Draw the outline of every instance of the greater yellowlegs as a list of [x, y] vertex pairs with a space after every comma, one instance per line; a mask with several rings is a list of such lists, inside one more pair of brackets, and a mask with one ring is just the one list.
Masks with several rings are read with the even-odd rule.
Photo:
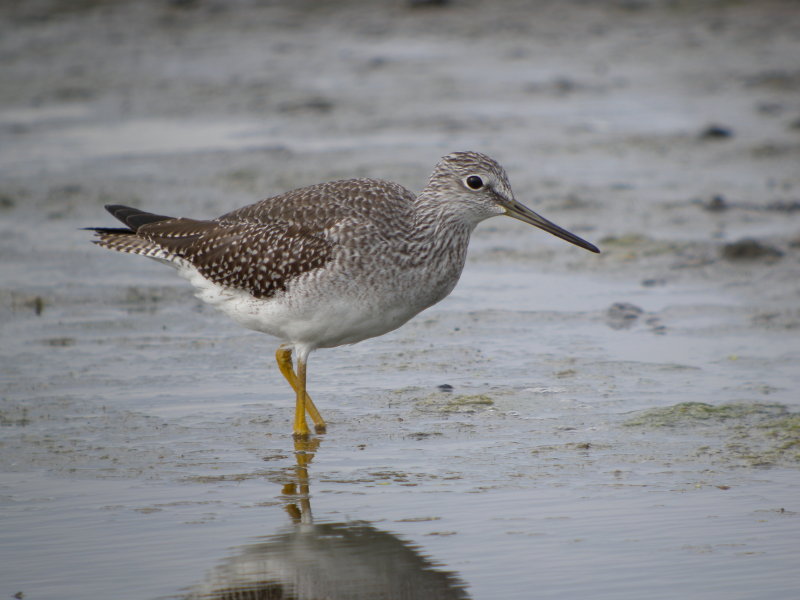
[[[455, 286], [464, 266], [469, 238], [477, 224], [490, 217], [507, 214], [593, 252], [600, 252], [594, 245], [543, 218], [514, 199], [505, 170], [490, 157], [474, 152], [454, 152], [440, 159], [426, 186], [418, 196], [396, 183], [370, 179], [353, 179], [324, 183], [290, 191], [208, 220], [167, 217], [116, 204], [105, 208], [127, 228], [95, 228], [98, 245], [121, 252], [139, 254], [171, 265], [195, 287], [197, 297], [219, 309], [245, 327], [272, 335], [282, 340], [276, 354], [279, 369], [296, 393], [293, 434], [300, 437], [308, 436], [307, 412], [319, 433], [325, 430], [324, 420], [306, 392], [306, 364], [311, 350], [351, 344], [392, 331], [425, 309], [445, 298]], [[292, 351], [298, 360], [296, 372], [292, 363]]]

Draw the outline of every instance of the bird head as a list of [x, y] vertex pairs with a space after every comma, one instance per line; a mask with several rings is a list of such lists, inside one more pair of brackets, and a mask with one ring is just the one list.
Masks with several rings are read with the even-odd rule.
[[505, 170], [493, 159], [483, 154], [475, 152], [454, 152], [442, 158], [436, 166], [429, 182], [428, 189], [459, 204], [459, 210], [464, 216], [473, 220], [475, 224], [489, 217], [506, 215], [537, 227], [571, 243], [593, 252], [599, 252], [597, 247], [546, 219], [516, 200], [513, 193]]

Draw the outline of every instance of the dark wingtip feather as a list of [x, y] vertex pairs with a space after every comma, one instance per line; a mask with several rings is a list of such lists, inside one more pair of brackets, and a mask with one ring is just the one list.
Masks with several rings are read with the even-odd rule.
[[96, 227], [85, 227], [79, 229], [84, 230], [93, 231], [99, 234], [120, 234], [122, 235], [135, 233], [131, 229], [125, 228], [118, 228]]
[[120, 221], [129, 227], [133, 232], [137, 231], [139, 227], [151, 223], [159, 222], [172, 219], [172, 217], [150, 213], [142, 210], [122, 205], [105, 205], [107, 211]]

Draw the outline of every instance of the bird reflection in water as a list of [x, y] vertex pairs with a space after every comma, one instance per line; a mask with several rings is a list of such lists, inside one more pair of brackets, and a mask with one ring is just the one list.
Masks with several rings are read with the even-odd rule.
[[241, 547], [237, 554], [227, 559], [210, 574], [206, 581], [187, 596], [188, 600], [470, 600], [462, 581], [453, 573], [440, 570], [414, 546], [385, 531], [380, 530], [365, 522], [315, 524], [311, 513], [308, 468], [319, 445], [319, 438], [295, 441], [296, 464], [291, 482], [283, 487], [283, 494], [288, 499], [286, 509], [292, 520], [292, 525], [283, 532], [263, 538], [261, 542]]

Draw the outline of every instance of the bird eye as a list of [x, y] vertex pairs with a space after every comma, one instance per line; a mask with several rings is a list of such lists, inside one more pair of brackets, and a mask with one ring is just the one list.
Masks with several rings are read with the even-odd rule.
[[466, 185], [470, 188], [474, 190], [478, 190], [482, 188], [484, 184], [482, 178], [476, 175], [472, 175], [467, 177], [465, 181]]

